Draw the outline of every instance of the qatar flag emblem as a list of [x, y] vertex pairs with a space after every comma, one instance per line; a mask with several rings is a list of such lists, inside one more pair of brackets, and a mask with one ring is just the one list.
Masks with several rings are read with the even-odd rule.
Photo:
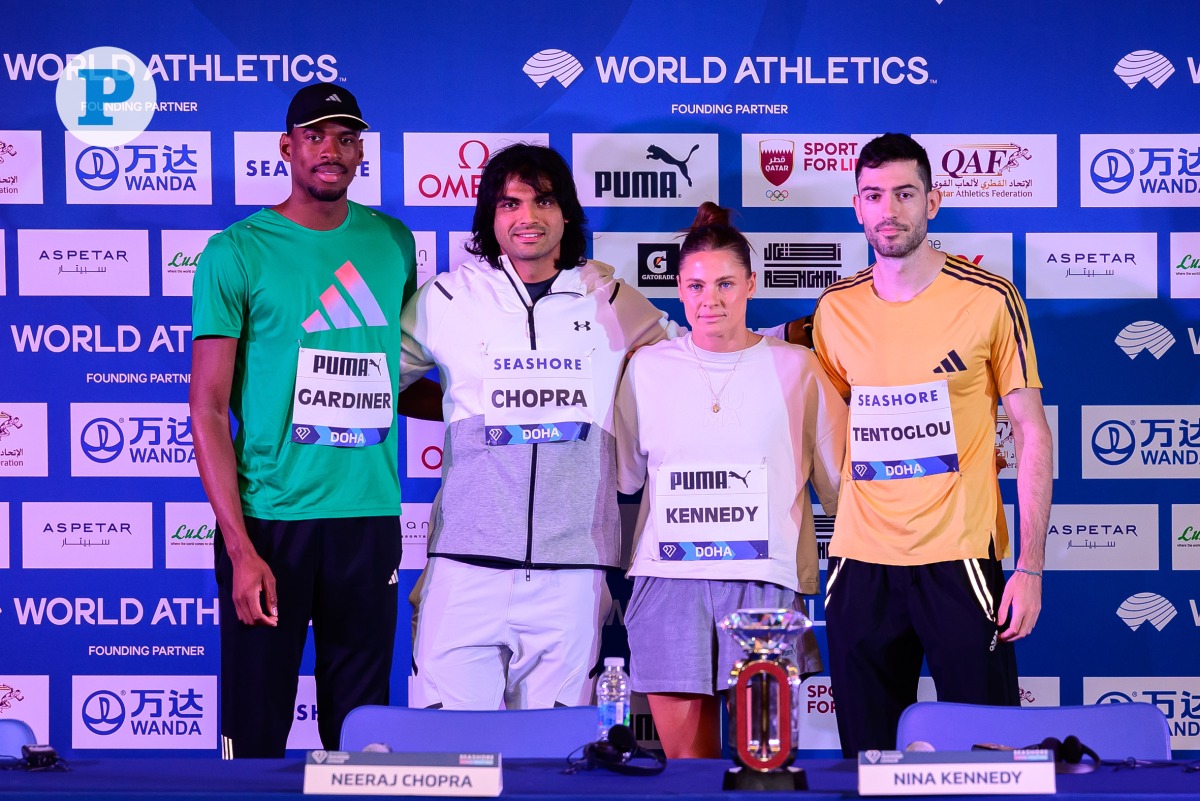
[[763, 176], [774, 186], [781, 186], [790, 176], [793, 170], [794, 142], [790, 140], [774, 139], [760, 140], [760, 165]]

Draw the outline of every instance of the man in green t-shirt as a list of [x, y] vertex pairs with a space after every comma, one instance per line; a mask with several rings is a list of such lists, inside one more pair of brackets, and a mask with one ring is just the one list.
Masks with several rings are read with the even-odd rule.
[[[190, 401], [199, 472], [218, 524], [215, 545], [220, 610], [222, 757], [282, 757], [292, 722], [299, 667], [310, 619], [314, 634], [320, 735], [325, 748], [337, 748], [344, 715], [361, 704], [387, 704], [397, 609], [396, 571], [401, 555], [396, 429], [400, 308], [415, 289], [414, 240], [408, 228], [396, 219], [347, 200], [346, 192], [364, 156], [360, 132], [367, 127], [355, 98], [342, 86], [315, 83], [297, 91], [288, 109], [279, 154], [290, 166], [292, 192], [280, 205], [259, 211], [210, 238], [195, 275], [193, 307], [193, 356]], [[230, 411], [237, 421], [236, 437], [231, 436]]]

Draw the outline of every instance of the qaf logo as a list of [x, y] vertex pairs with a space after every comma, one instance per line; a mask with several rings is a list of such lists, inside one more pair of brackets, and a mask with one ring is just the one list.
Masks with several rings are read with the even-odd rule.
[[1157, 90], [1175, 71], [1175, 67], [1166, 57], [1157, 52], [1149, 50], [1135, 50], [1120, 59], [1113, 71], [1131, 90], [1144, 79]]
[[68, 135], [66, 139], [67, 199], [68, 204], [104, 204], [157, 205], [210, 204], [212, 191], [210, 133], [206, 131], [164, 132], [144, 132], [133, 142], [117, 146], [88, 145]]
[[1170, 331], [1160, 324], [1155, 322], [1142, 320], [1132, 323], [1126, 326], [1118, 335], [1115, 342], [1126, 354], [1131, 360], [1136, 358], [1142, 351], [1148, 351], [1157, 361], [1177, 342]]
[[1126, 599], [1117, 610], [1116, 614], [1131, 630], [1136, 631], [1145, 623], [1149, 623], [1154, 629], [1161, 631], [1177, 614], [1177, 610], [1171, 602], [1156, 593], [1138, 593]]
[[987, 138], [965, 140], [962, 136], [939, 134], [917, 134], [916, 138], [927, 148], [934, 169], [933, 186], [940, 191], [948, 204], [969, 207], [1053, 207], [1057, 205], [1057, 136], [1052, 134], [991, 135]]
[[0, 440], [4, 439], [23, 427], [20, 418], [0, 410]]
[[20, 689], [4, 683], [0, 683], [0, 712], [9, 712], [14, 708], [14, 704], [26, 700]]
[[584, 68], [578, 59], [568, 52], [560, 49], [547, 49], [534, 54], [524, 64], [523, 71], [540, 89], [552, 80], [557, 80], [565, 90], [584, 72]]

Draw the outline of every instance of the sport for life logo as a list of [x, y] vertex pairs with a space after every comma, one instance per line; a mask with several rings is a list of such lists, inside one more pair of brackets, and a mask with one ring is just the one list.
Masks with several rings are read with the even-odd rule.
[[113, 147], [126, 144], [146, 130], [155, 111], [157, 94], [155, 81], [142, 61], [127, 51], [112, 47], [97, 47], [73, 57], [65, 67], [57, 82], [56, 103], [59, 115], [65, 126], [74, 136], [90, 146]]

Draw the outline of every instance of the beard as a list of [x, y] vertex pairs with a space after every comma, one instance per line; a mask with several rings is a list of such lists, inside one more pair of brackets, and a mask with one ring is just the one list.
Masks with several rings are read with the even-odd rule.
[[886, 239], [873, 231], [867, 231], [867, 239], [878, 257], [895, 258], [904, 258], [910, 255], [923, 245], [927, 234], [927, 225], [919, 224], [899, 238]]
[[327, 188], [309, 185], [306, 188], [311, 197], [319, 201], [328, 202], [332, 202], [340, 200], [347, 192], [347, 188]]

